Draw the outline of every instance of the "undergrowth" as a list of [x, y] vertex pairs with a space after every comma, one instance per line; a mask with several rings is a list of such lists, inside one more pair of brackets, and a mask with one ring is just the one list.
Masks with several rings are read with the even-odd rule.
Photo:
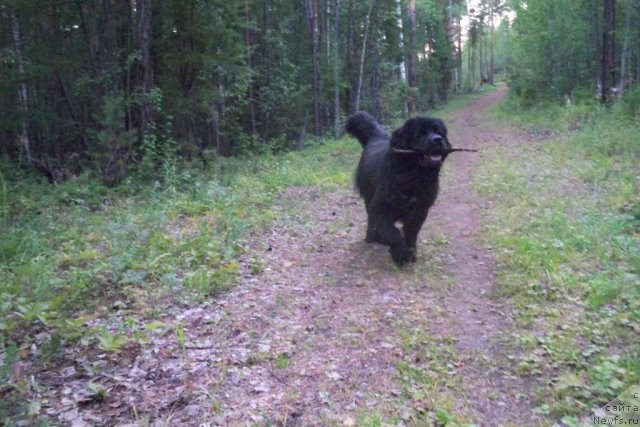
[[594, 105], [547, 106], [523, 112], [507, 102], [495, 115], [528, 130], [528, 143], [495, 149], [484, 161], [475, 181], [477, 189], [492, 202], [491, 213], [486, 215], [486, 237], [495, 248], [499, 271], [499, 293], [513, 299], [517, 318], [511, 358], [518, 373], [536, 380], [539, 387], [539, 405], [536, 411], [542, 417], [573, 425], [632, 385], [640, 383], [640, 232], [640, 144], [637, 139], [640, 129], [639, 119], [614, 108], [610, 110]]
[[191, 165], [168, 165], [156, 181], [131, 178], [115, 188], [106, 187], [97, 179], [85, 175], [55, 187], [32, 176], [13, 170], [7, 164], [0, 167], [0, 348], [28, 348], [42, 332], [69, 341], [97, 332], [89, 329], [87, 319], [118, 309], [156, 313], [163, 303], [171, 303], [180, 298], [194, 298], [215, 294], [232, 287], [239, 270], [239, 259], [250, 239], [249, 231], [265, 226], [273, 219], [272, 203], [282, 189], [292, 186], [311, 186], [328, 187], [347, 184], [359, 149], [358, 145], [346, 140], [313, 146], [300, 152], [251, 158], [212, 158], [205, 168]]
[[[13, 375], [13, 368], [23, 362], [36, 369], [64, 354], [65, 349], [74, 346], [85, 352], [98, 351], [117, 355], [143, 342], [148, 332], [165, 327], [160, 320], [170, 306], [187, 306], [199, 299], [212, 297], [231, 288], [240, 274], [260, 272], [262, 260], [241, 257], [251, 244], [252, 232], [268, 225], [275, 217], [273, 202], [285, 188], [299, 186], [333, 187], [351, 185], [353, 168], [361, 151], [359, 145], [350, 139], [317, 143], [300, 151], [281, 154], [260, 153], [254, 157], [228, 158], [210, 157], [206, 165], [180, 164], [171, 156], [156, 165], [145, 165], [114, 187], [104, 186], [100, 177], [87, 174], [71, 179], [56, 187], [9, 164], [0, 162], [0, 383], [6, 382], [12, 386], [0, 391], [0, 414], [30, 415], [29, 397], [38, 386], [25, 380], [26, 375]], [[428, 114], [446, 115], [478, 94], [470, 94], [449, 107]]]

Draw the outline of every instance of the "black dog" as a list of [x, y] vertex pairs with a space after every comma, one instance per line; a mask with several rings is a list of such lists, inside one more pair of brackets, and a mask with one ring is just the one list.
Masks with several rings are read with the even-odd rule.
[[[364, 112], [359, 112], [349, 118], [346, 124], [346, 131], [359, 140], [363, 147], [363, 151], [356, 174], [356, 185], [365, 202], [368, 219], [366, 241], [379, 243], [390, 246], [390, 253], [395, 263], [400, 266], [416, 259], [416, 246], [418, 234], [437, 196], [439, 183], [439, 174], [442, 164], [452, 149], [447, 137], [447, 129], [442, 120], [426, 117], [416, 117], [409, 120], [389, 137], [373, 117]], [[396, 221], [402, 223], [402, 233], [395, 225]]]

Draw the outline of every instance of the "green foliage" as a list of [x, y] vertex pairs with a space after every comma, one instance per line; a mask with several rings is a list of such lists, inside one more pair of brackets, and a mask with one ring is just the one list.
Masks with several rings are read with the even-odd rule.
[[282, 353], [276, 357], [275, 362], [276, 367], [280, 369], [286, 369], [291, 364], [291, 360], [289, 356], [289, 355]]
[[[407, 42], [410, 34], [406, 21], [406, 6], [399, 11], [395, 0], [378, 0], [368, 19], [369, 2], [325, 2], [310, 9], [308, 2], [287, 0], [231, 2], [218, 0], [205, 2], [194, 0], [135, 4], [108, 0], [105, 4], [86, 2], [44, 6], [35, 0], [8, 3], [0, 16], [0, 24], [8, 30], [0, 33], [0, 69], [4, 77], [0, 83], [0, 136], [4, 143], [0, 155], [27, 165], [27, 151], [31, 152], [32, 166], [56, 184], [90, 171], [108, 185], [115, 186], [135, 174], [151, 180], [174, 181], [181, 161], [205, 160], [211, 151], [223, 156], [291, 150], [302, 146], [306, 135], [341, 134], [343, 119], [355, 109], [355, 94], [361, 81], [361, 107], [384, 119], [402, 117], [408, 97], [416, 98], [423, 110], [445, 102], [451, 89], [453, 44], [448, 35], [449, 4], [433, 0], [417, 2], [416, 50], [421, 52], [415, 81], [410, 89], [398, 69], [408, 60]], [[449, 2], [458, 18], [464, 13], [462, 1]], [[25, 88], [25, 107], [15, 101]], [[361, 77], [359, 59], [364, 50], [366, 59]], [[365, 26], [369, 35], [364, 44]]]
[[418, 68], [419, 78], [420, 110], [427, 111], [435, 106], [447, 102], [452, 76], [452, 71], [454, 67], [453, 56], [454, 47], [449, 37], [447, 26], [442, 24], [447, 23], [447, 10], [438, 8], [435, 0], [423, 1], [424, 6], [419, 17], [420, 22], [425, 22], [426, 31], [426, 40], [420, 41], [430, 53], [426, 61], [421, 61]]
[[632, 142], [639, 129], [620, 112], [591, 104], [564, 107], [545, 105], [518, 115], [521, 111], [509, 104], [499, 114], [529, 128], [533, 141], [528, 144], [494, 151], [479, 172], [478, 189], [492, 201], [493, 212], [486, 217], [490, 244], [495, 246], [499, 269], [500, 294], [511, 295], [516, 304], [518, 331], [514, 333], [514, 367], [519, 374], [550, 378], [551, 382], [540, 385], [538, 414], [560, 418], [566, 417], [567, 422], [608, 401], [627, 387], [639, 381], [637, 333], [640, 329], [640, 290], [637, 285], [640, 278], [640, 237], [635, 230], [640, 191], [636, 175], [640, 162], [640, 149]]
[[630, 119], [634, 119], [637, 121], [640, 116], [640, 85], [636, 85], [629, 90], [625, 92], [620, 102], [615, 105], [615, 108], [619, 108], [623, 114], [624, 114]]
[[113, 353], [117, 353], [121, 351], [123, 346], [128, 342], [127, 338], [121, 335], [111, 333], [106, 330], [97, 336], [98, 343], [98, 347], [102, 350]]
[[121, 94], [112, 93], [105, 96], [101, 113], [95, 118], [99, 129], [96, 133], [97, 146], [91, 153], [94, 168], [105, 183], [113, 185], [119, 183], [126, 175], [134, 148], [135, 137], [132, 131], [127, 132], [124, 127], [125, 112], [123, 108], [123, 98]]
[[[317, 145], [296, 154], [266, 155], [262, 158], [211, 158], [205, 170], [175, 168], [175, 179], [147, 183], [143, 180], [127, 180], [112, 189], [87, 175], [53, 189], [47, 183], [7, 177], [5, 182], [13, 184], [4, 195], [5, 224], [0, 231], [0, 334], [4, 343], [29, 343], [33, 327], [46, 328], [66, 340], [76, 340], [84, 335], [93, 333], [72, 318], [102, 314], [98, 308], [112, 303], [119, 308], [123, 300], [144, 307], [146, 299], [179, 293], [196, 298], [220, 293], [231, 288], [240, 270], [239, 258], [247, 244], [246, 235], [248, 231], [264, 225], [274, 218], [271, 203], [281, 190], [290, 186], [327, 186], [344, 185], [352, 179], [349, 170], [357, 158], [359, 147], [350, 140]], [[105, 351], [118, 352], [133, 338], [130, 331], [95, 332], [97, 345]], [[261, 260], [252, 260], [253, 270], [258, 273]]]
[[[542, 100], [573, 101], [599, 98], [602, 54], [602, 28], [603, 12], [602, 3], [585, 0], [534, 0], [525, 2], [517, 1], [511, 2], [517, 15], [513, 27], [509, 49], [511, 87], [521, 101], [531, 106]], [[638, 80], [638, 70], [628, 65], [638, 61], [640, 37], [625, 22], [635, 22], [640, 14], [640, 5], [636, 2], [618, 0], [614, 2], [617, 6], [617, 15], [614, 44], [616, 68], [613, 85], [617, 87], [623, 79], [625, 85]], [[628, 88], [633, 94], [626, 100], [632, 105], [637, 88]]]
[[550, 96], [559, 98], [565, 96], [575, 96], [579, 90], [593, 85], [591, 78], [598, 73], [593, 64], [597, 64], [597, 47], [590, 42], [591, 24], [598, 15], [597, 8], [590, 7], [589, 2], [564, 0], [558, 1], [538, 0], [516, 9], [517, 18], [513, 25], [515, 42], [512, 48], [513, 65], [511, 78], [514, 91], [520, 98], [529, 102], [535, 102]]

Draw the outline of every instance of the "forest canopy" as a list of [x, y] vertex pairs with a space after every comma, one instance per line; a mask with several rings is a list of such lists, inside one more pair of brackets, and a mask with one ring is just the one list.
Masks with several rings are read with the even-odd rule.
[[479, 0], [306, 0], [182, 1], [122, 0], [74, 1], [5, 0], [0, 5], [0, 152], [6, 163], [40, 171], [54, 184], [87, 171], [114, 185], [134, 171], [156, 171], [165, 161], [206, 159], [210, 156], [299, 148], [309, 136], [341, 136], [344, 119], [356, 110], [365, 109], [386, 123], [446, 103], [452, 94], [476, 90], [482, 83], [494, 83], [496, 74], [507, 78], [515, 94], [525, 105], [545, 100], [601, 99], [605, 104], [624, 97], [633, 115], [638, 108], [637, 78], [640, 73], [640, 31], [637, 25], [640, 9], [637, 0], [531, 0], [527, 1]]

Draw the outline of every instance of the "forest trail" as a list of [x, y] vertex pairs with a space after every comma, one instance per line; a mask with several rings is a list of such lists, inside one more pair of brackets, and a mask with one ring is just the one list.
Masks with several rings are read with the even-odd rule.
[[366, 220], [363, 204], [352, 188], [328, 191], [311, 188], [290, 188], [278, 199], [279, 220], [270, 228], [250, 236], [252, 247], [241, 262], [243, 274], [238, 286], [218, 299], [187, 310], [179, 309], [165, 317], [166, 324], [174, 324], [178, 335], [151, 335], [149, 345], [113, 374], [113, 384], [101, 409], [89, 408], [69, 414], [68, 419], [113, 420], [164, 425], [196, 425], [207, 422], [216, 425], [376, 425], [377, 419], [397, 425], [427, 425], [437, 417], [454, 417], [480, 426], [533, 425], [530, 387], [509, 371], [503, 342], [512, 324], [510, 306], [490, 295], [495, 286], [493, 253], [478, 242], [482, 212], [490, 206], [471, 189], [471, 176], [483, 153], [495, 144], [509, 144], [515, 136], [488, 120], [486, 111], [506, 94], [505, 87], [467, 104], [447, 121], [453, 146], [479, 148], [480, 154], [462, 153], [452, 155], [445, 164], [440, 195], [421, 233], [416, 264], [400, 269], [394, 267], [386, 247], [363, 242]]

